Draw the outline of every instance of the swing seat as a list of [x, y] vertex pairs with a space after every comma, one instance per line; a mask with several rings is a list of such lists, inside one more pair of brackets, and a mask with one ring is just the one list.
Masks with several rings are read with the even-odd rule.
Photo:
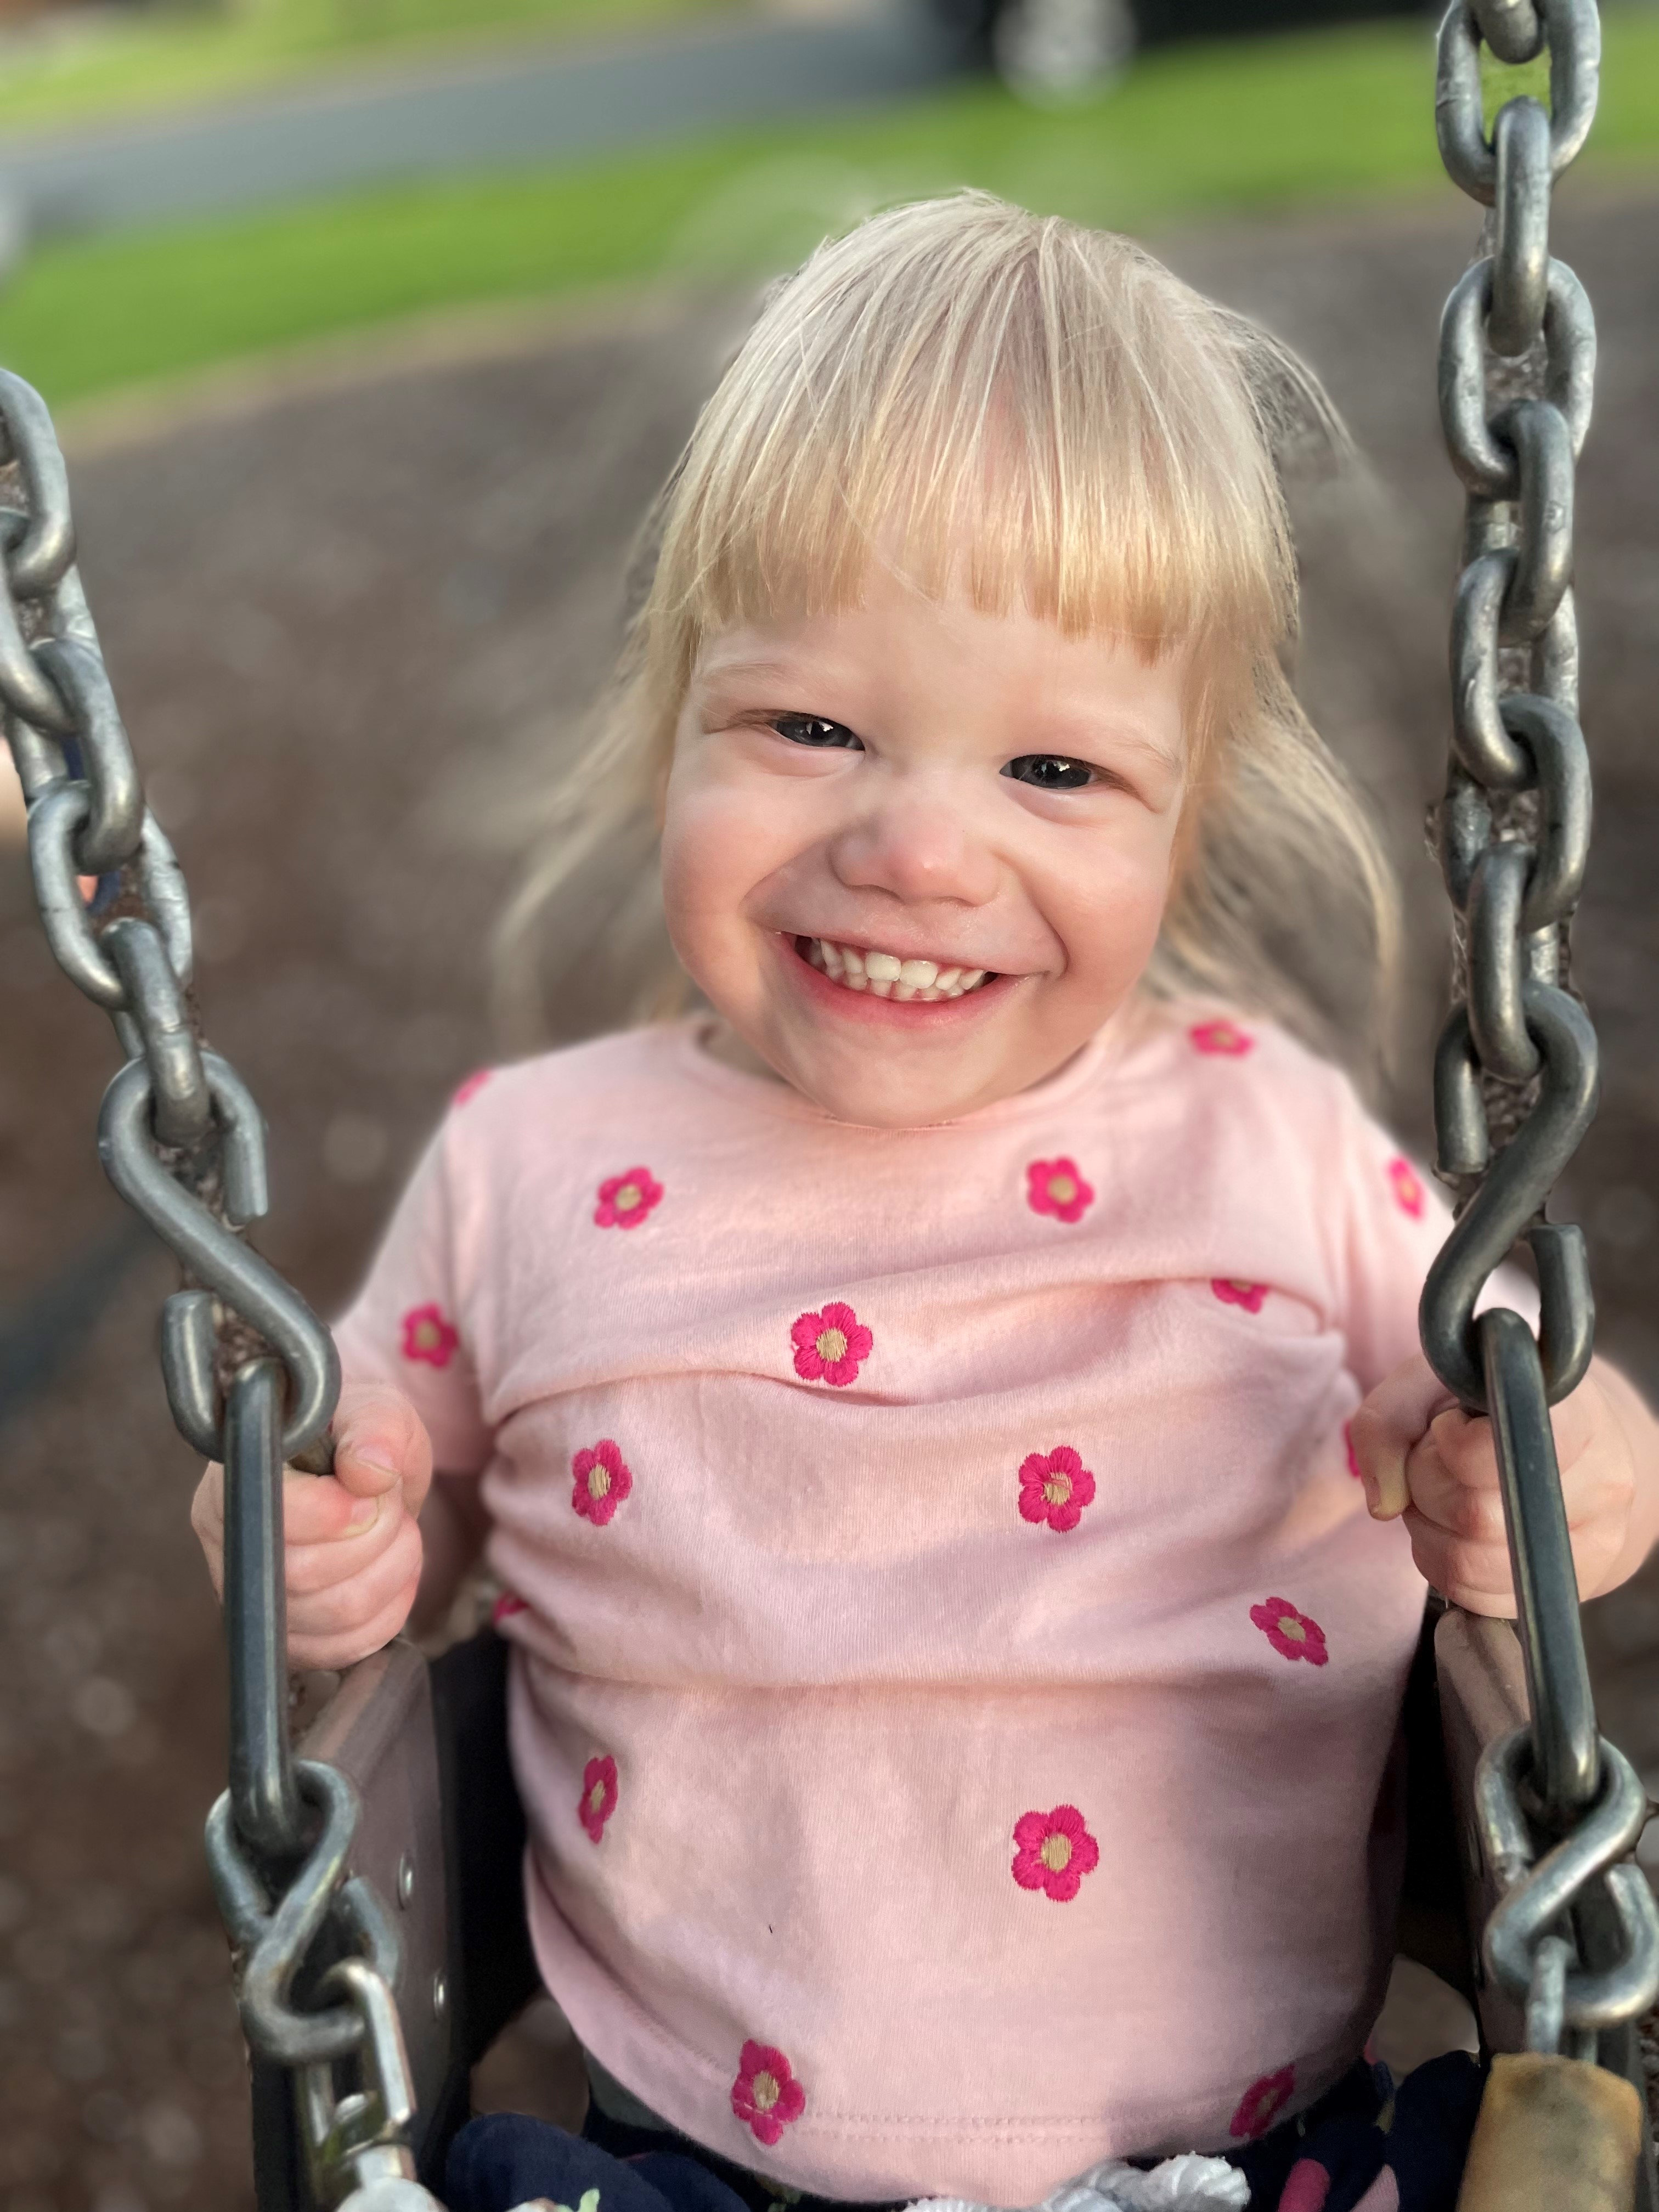
[[[302, 1740], [301, 1755], [332, 1763], [357, 1785], [363, 1813], [349, 1863], [394, 1906], [404, 1954], [396, 1990], [419, 2106], [412, 2142], [422, 2181], [439, 2194], [449, 2142], [469, 2116], [471, 2070], [541, 1985], [526, 1924], [521, 1879], [526, 1828], [508, 1757], [506, 1710], [508, 1644], [488, 1629], [430, 1662], [401, 1640], [349, 1670]], [[1524, 1723], [1527, 1708], [1520, 1649], [1510, 1624], [1449, 1611], [1426, 1616], [1402, 1714], [1407, 1861], [1399, 1948], [1476, 2003], [1486, 2043], [1496, 2051], [1523, 2048], [1519, 2010], [1498, 1989], [1484, 1987], [1469, 1931], [1481, 1925], [1498, 1893], [1469, 1815], [1475, 1765], [1486, 1746]], [[324, 2212], [310, 2190], [289, 2075], [258, 2063], [253, 2069], [254, 2163], [258, 2212]]]

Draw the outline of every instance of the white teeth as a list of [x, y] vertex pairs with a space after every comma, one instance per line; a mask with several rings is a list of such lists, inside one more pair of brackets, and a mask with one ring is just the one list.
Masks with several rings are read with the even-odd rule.
[[903, 959], [884, 951], [868, 951], [820, 938], [798, 939], [807, 963], [846, 988], [902, 1002], [933, 1003], [961, 997], [983, 981], [989, 970], [940, 965], [923, 958]]

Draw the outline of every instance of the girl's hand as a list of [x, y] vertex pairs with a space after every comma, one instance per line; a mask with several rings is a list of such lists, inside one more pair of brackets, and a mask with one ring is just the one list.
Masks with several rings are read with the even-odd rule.
[[[402, 1629], [416, 1595], [423, 1557], [417, 1517], [431, 1482], [432, 1451], [424, 1426], [409, 1402], [387, 1386], [364, 1384], [345, 1388], [335, 1419], [335, 1474], [330, 1478], [285, 1472], [283, 1500], [289, 1662], [296, 1668], [342, 1668], [380, 1649]], [[191, 1522], [206, 1555], [216, 1591], [223, 1596], [223, 1468], [209, 1465], [192, 1502]]]
[[[1420, 1354], [1397, 1368], [1360, 1406], [1351, 1425], [1352, 1443], [1372, 1517], [1386, 1520], [1404, 1515], [1419, 1571], [1447, 1597], [1474, 1613], [1513, 1617], [1516, 1608], [1491, 1422], [1459, 1408]], [[1644, 1490], [1659, 1494], [1655, 1424], [1627, 1384], [1598, 1361], [1576, 1390], [1551, 1410], [1579, 1592], [1586, 1599], [1615, 1585], [1639, 1565], [1647, 1543], [1632, 1553], [1632, 1510]], [[1632, 1443], [1632, 1406], [1644, 1425]]]

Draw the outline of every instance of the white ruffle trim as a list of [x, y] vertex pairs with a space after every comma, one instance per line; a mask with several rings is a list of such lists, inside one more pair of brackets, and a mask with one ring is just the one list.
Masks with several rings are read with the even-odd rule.
[[[1026, 2212], [1243, 2212], [1249, 2199], [1249, 2183], [1238, 2168], [1222, 2158], [1188, 2153], [1174, 2156], [1147, 2171], [1118, 2160], [1103, 2161], [1052, 2192], [1038, 2207], [1026, 2209]], [[957, 2199], [923, 2199], [907, 2208], [907, 2212], [1002, 2212], [1000, 2209]]]

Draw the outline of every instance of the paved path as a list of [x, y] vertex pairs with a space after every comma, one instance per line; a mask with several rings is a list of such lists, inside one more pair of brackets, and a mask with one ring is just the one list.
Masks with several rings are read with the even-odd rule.
[[868, 9], [839, 20], [728, 23], [599, 48], [524, 46], [366, 80], [360, 77], [199, 112], [68, 132], [17, 134], [0, 142], [0, 179], [20, 203], [30, 233], [105, 231], [219, 213], [426, 175], [544, 162], [723, 125], [895, 96], [943, 77], [952, 64], [951, 47], [919, 0], [872, 0]]

